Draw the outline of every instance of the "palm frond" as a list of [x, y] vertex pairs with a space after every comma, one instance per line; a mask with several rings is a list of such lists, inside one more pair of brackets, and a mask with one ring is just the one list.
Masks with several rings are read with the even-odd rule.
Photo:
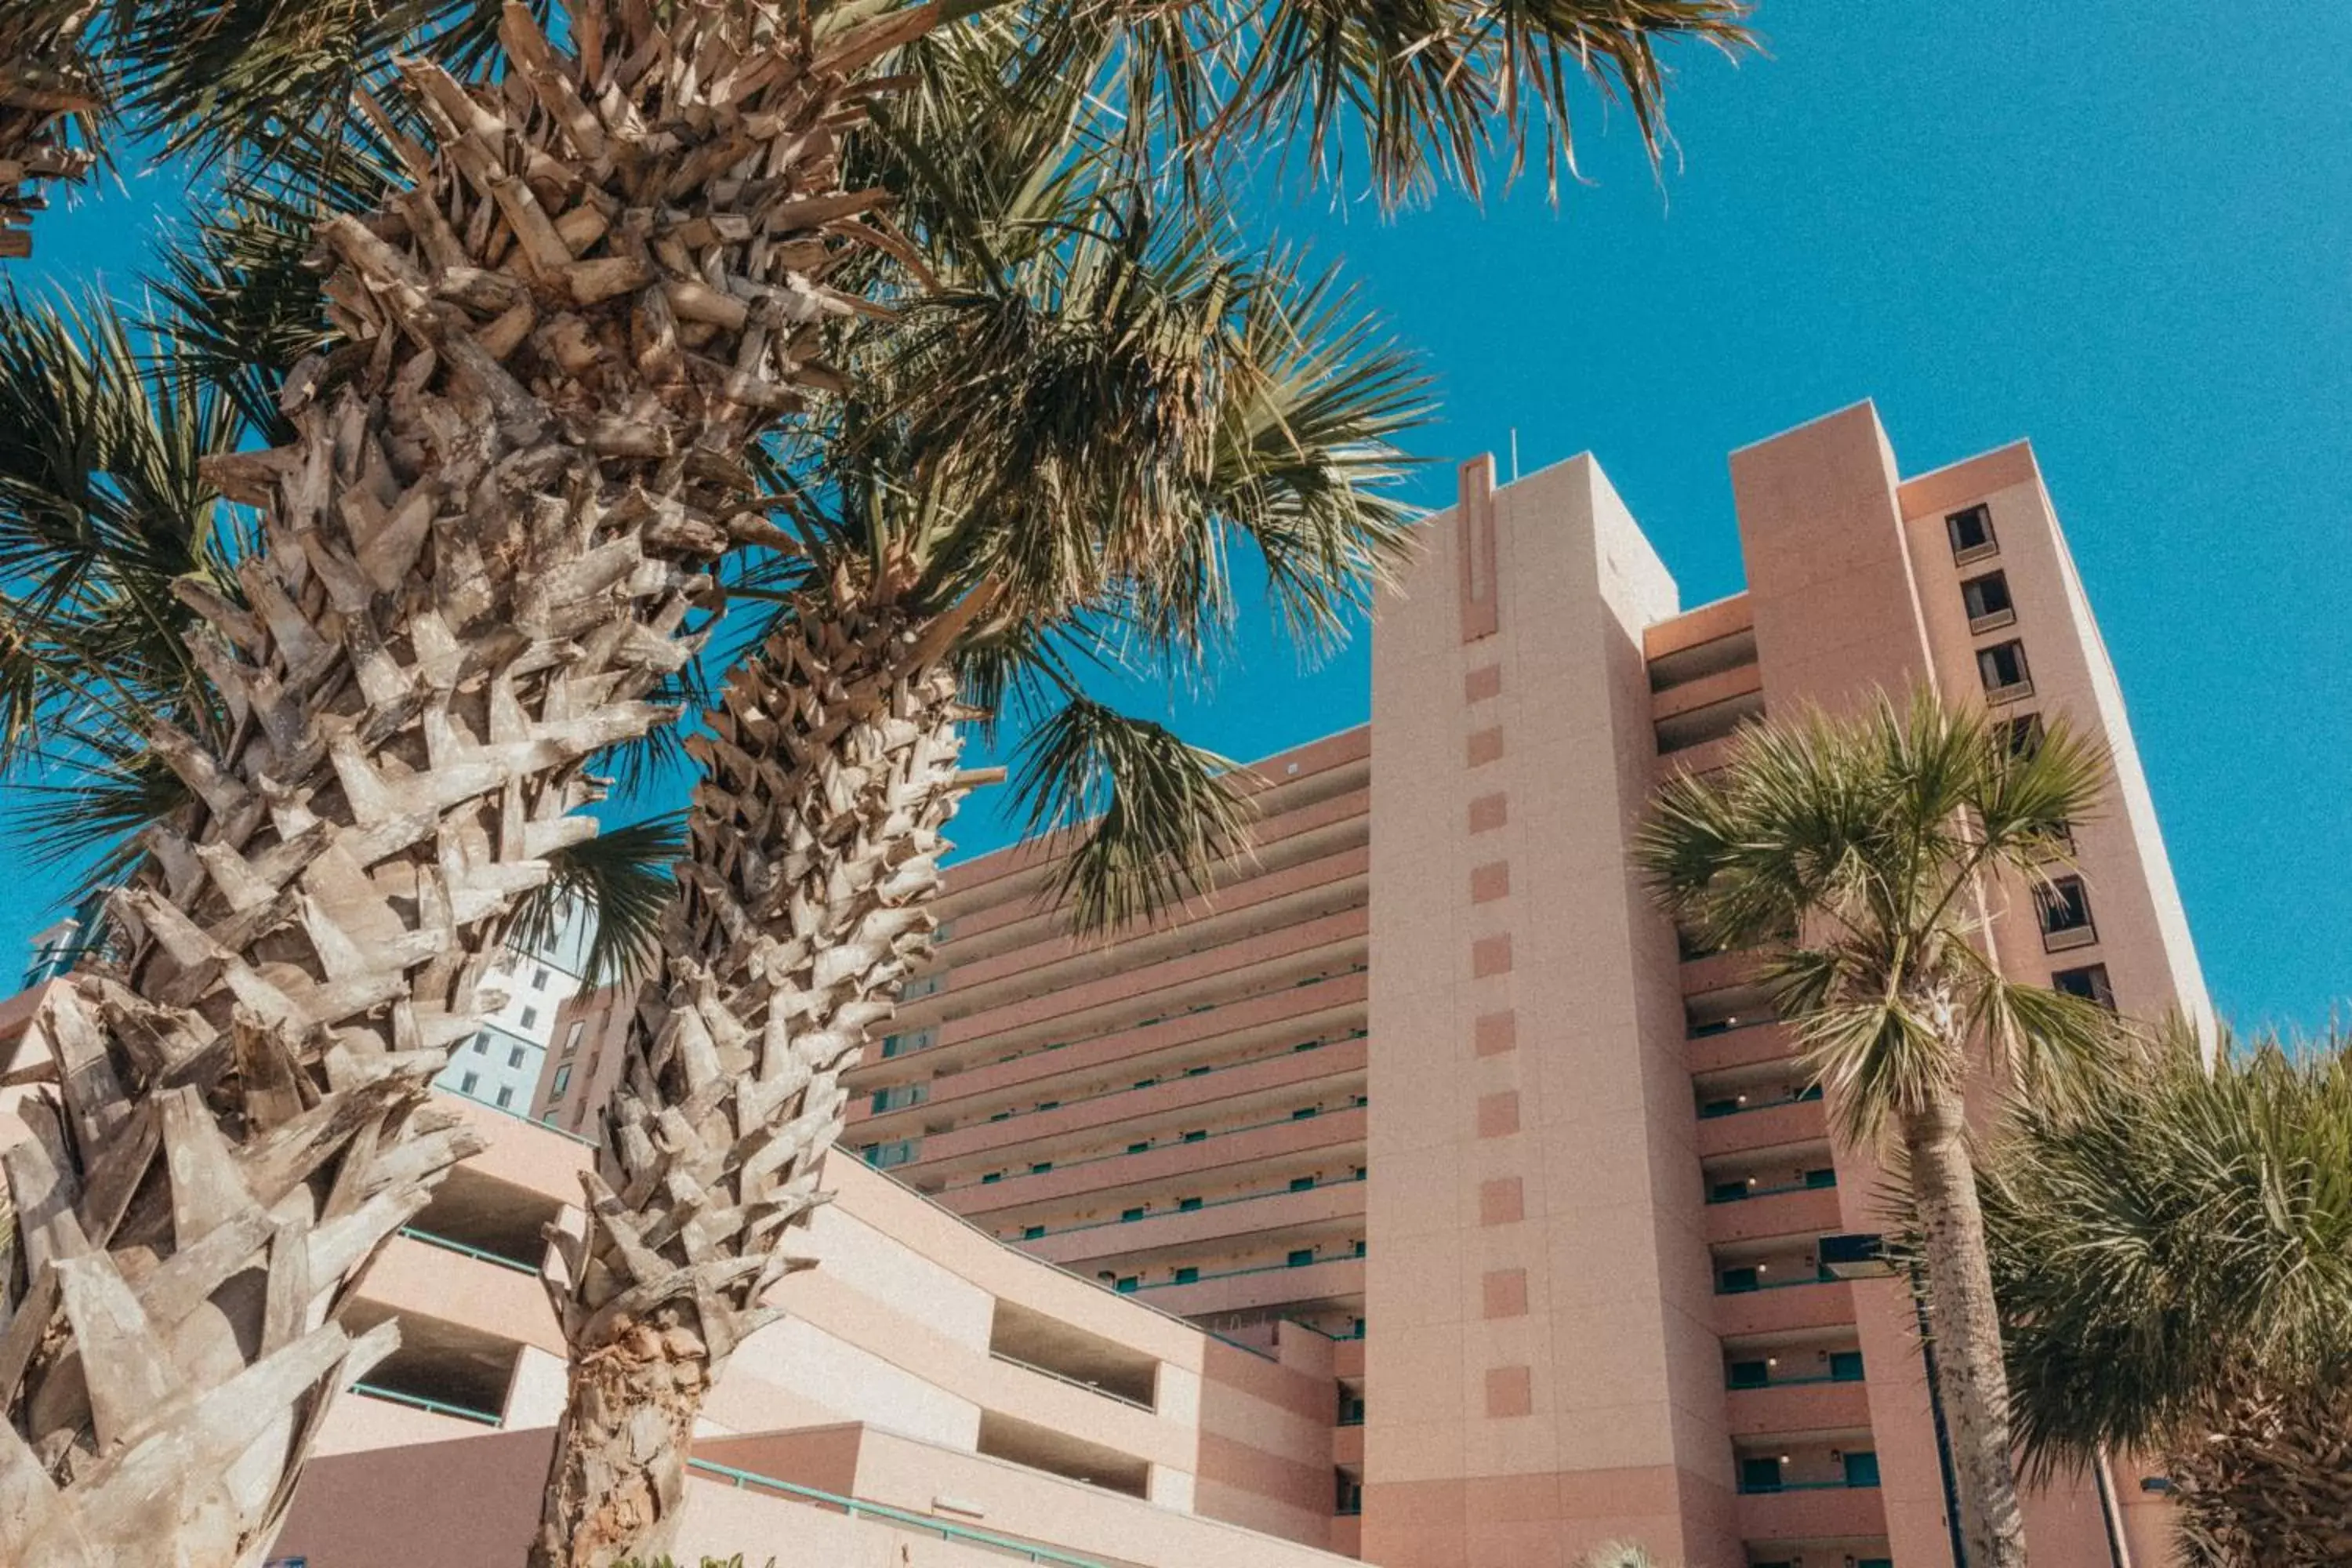
[[1082, 694], [1072, 693], [1059, 711], [1035, 727], [1017, 749], [1012, 787], [1026, 809], [1028, 834], [1045, 837], [1066, 853], [1055, 890], [1080, 934], [1102, 935], [1153, 918], [1210, 890], [1216, 865], [1246, 849], [1253, 812], [1236, 787], [1246, 777], [1225, 759], [1189, 744], [1160, 724], [1124, 715]]
[[593, 924], [583, 963], [583, 984], [591, 988], [648, 975], [660, 951], [661, 927], [677, 891], [673, 866], [686, 851], [686, 817], [682, 811], [601, 829], [595, 836], [567, 846], [547, 856], [553, 876], [518, 904], [508, 940], [528, 948], [551, 941], [572, 917], [583, 915]]
[[100, 128], [110, 111], [110, 87], [102, 62], [92, 47], [100, 0], [12, 0], [0, 13], [0, 166], [8, 172], [0, 181], [0, 259], [30, 254], [31, 243], [26, 228], [32, 215], [47, 205], [45, 184], [79, 180], [104, 154]]

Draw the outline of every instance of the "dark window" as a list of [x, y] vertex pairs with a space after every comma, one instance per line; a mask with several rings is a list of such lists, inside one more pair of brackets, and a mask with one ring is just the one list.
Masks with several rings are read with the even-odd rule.
[[512, 1087], [502, 1087], [498, 1092], [496, 1103], [499, 1109], [508, 1109], [511, 1107], [514, 1092]]
[[1995, 571], [1962, 583], [1961, 589], [1972, 631], [1985, 631], [2015, 620], [2014, 608], [2004, 574]]
[[1852, 1451], [1844, 1454], [1843, 1459], [1846, 1486], [1853, 1488], [1876, 1488], [1880, 1483], [1878, 1462], [1874, 1451]]
[[1317, 1178], [1312, 1174], [1291, 1178], [1288, 1190], [1297, 1192], [1313, 1189], [1317, 1184]]
[[1727, 1374], [1727, 1385], [1733, 1389], [1762, 1387], [1769, 1382], [1769, 1366], [1767, 1361], [1752, 1360], [1731, 1363]]
[[2053, 989], [2086, 1000], [2111, 1010], [2115, 1008], [2114, 996], [2106, 970], [2102, 963], [2055, 972], [2052, 977]]
[[2045, 939], [2088, 931], [2093, 928], [2086, 890], [2081, 878], [2070, 875], [2054, 879], [2036, 892], [2040, 921]]
[[1948, 515], [1946, 520], [1948, 535], [1956, 562], [1964, 563], [1993, 553], [1997, 546], [1988, 506], [1979, 504]]
[[1121, 1223], [1129, 1223], [1139, 1221], [1145, 1217], [1147, 1210], [1142, 1207], [1132, 1207], [1122, 1210], [1120, 1216]]
[[1780, 1462], [1777, 1458], [1752, 1458], [1740, 1460], [1740, 1489], [1744, 1492], [1770, 1492], [1780, 1490], [1782, 1483]]
[[1177, 1268], [1174, 1272], [1174, 1283], [1181, 1285], [1196, 1282], [1199, 1278], [1199, 1268], [1193, 1266]]
[[1335, 1472], [1337, 1479], [1335, 1512], [1342, 1516], [1360, 1515], [1362, 1510], [1362, 1487], [1360, 1481], [1350, 1478], [1345, 1472]]
[[1994, 694], [2031, 685], [2021, 642], [2012, 640], [1979, 650], [1976, 656], [1982, 686], [1987, 693]]
[[[1014, 1113], [1010, 1110], [1004, 1110], [992, 1114], [989, 1119], [992, 1123], [1011, 1119]], [[877, 1095], [877, 1099], [882, 1097]]]
[[1294, 1110], [1292, 1113], [1292, 1120], [1297, 1121], [1310, 1119], [1318, 1114], [1319, 1108], [1311, 1106]]
[[1003, 1172], [992, 1172], [983, 1174], [981, 1178], [981, 1184], [989, 1184], [1000, 1182], [1003, 1178]]
[[1352, 1242], [1352, 1255], [1357, 1258], [1366, 1257], [1368, 1245], [1366, 1239], [1359, 1238]]
[[1795, 1095], [1794, 1099], [1801, 1102], [1819, 1101], [1823, 1099], [1824, 1092], [1822, 1084], [1814, 1083], [1807, 1086]]
[[1864, 1363], [1862, 1352], [1832, 1352], [1829, 1357], [1830, 1375], [1834, 1382], [1860, 1382], [1864, 1376]]
[[1208, 1135], [1207, 1131], [1203, 1130], [1188, 1131], [1182, 1134], [1181, 1141], [1187, 1143], [1198, 1142], [1205, 1140]]
[[1350, 1393], [1343, 1387], [1339, 1394], [1337, 1424], [1342, 1426], [1358, 1426], [1363, 1424], [1366, 1416], [1366, 1401], [1363, 1395]]
[[520, 1026], [527, 1029], [535, 1026], [538, 1015], [535, 1007], [525, 1006], [520, 1012]]
[[1042, 1237], [1045, 1233], [1045, 1227], [1041, 1225], [1031, 1225], [1024, 1227], [1022, 1234], [1024, 1239], [1033, 1239]]
[[1057, 1100], [1040, 1101], [1035, 1110], [1041, 1112], [1059, 1108], [1061, 1102]]
[[1127, 1149], [1127, 1153], [1133, 1154], [1148, 1152], [1152, 1146], [1149, 1140], [1129, 1144]]
[[1053, 1163], [1048, 1161], [1033, 1163], [1030, 1169], [1031, 1173], [1044, 1173], [1049, 1172], [1053, 1169]]
[[1834, 1169], [1824, 1168], [1809, 1170], [1804, 1173], [1803, 1184], [1810, 1189], [1834, 1188], [1837, 1184], [1837, 1175]]
[[477, 1033], [471, 1043], [471, 1049], [478, 1054], [486, 1054], [488, 1038], [487, 1031]]
[[1700, 1108], [1699, 1115], [1704, 1119], [1712, 1119], [1737, 1113], [1741, 1108], [1739, 1100], [1735, 1098], [1712, 1100], [1706, 1103]]
[[1311, 1265], [1315, 1260], [1315, 1251], [1311, 1248], [1293, 1249], [1287, 1254], [1286, 1266], [1294, 1268]]
[[1745, 1200], [1749, 1194], [1749, 1184], [1745, 1181], [1715, 1183], [1710, 1190], [1708, 1202], [1717, 1204]]
[[1721, 1270], [1718, 1281], [1718, 1293], [1727, 1294], [1750, 1292], [1761, 1289], [1760, 1270], [1753, 1267], [1743, 1267]]
[[522, 1066], [525, 1053], [525, 1047], [518, 1046], [509, 1048], [509, 1068], [519, 1068]]
[[1189, 1212], [1200, 1209], [1204, 1202], [1201, 1197], [1192, 1197], [1179, 1198], [1179, 1212]]
[[461, 1079], [460, 1093], [471, 1094], [477, 1088], [479, 1078], [478, 1073], [468, 1072]]
[[1159, 1080], [1155, 1078], [1149, 1078], [1136, 1081], [1132, 1087], [1136, 1089], [1143, 1089], [1155, 1086]]
[[1208, 1065], [1202, 1065], [1186, 1068], [1185, 1076], [1190, 1077], [1202, 1076], [1211, 1072], [1213, 1068]]
[[2032, 713], [2006, 721], [2000, 724], [1999, 733], [2011, 759], [2021, 761], [2029, 759], [2038, 752], [2044, 734], [2044, 725], [2041, 714]]
[[1116, 1280], [1116, 1289], [1121, 1293], [1134, 1293], [1139, 1286], [1138, 1277], [1122, 1277]]

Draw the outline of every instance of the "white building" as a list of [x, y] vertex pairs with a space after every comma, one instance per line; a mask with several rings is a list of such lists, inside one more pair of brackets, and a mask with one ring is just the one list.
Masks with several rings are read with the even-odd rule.
[[502, 1005], [488, 1015], [471, 1042], [455, 1052], [436, 1085], [528, 1119], [553, 1037], [559, 1006], [582, 989], [594, 922], [591, 910], [577, 903], [570, 905], [558, 927], [542, 941], [530, 944], [514, 943], [492, 969], [485, 989], [505, 993]]

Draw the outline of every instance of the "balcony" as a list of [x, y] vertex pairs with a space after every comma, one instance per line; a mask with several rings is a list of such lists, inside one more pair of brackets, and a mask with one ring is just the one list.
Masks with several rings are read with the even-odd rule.
[[1342, 1176], [1310, 1187], [1242, 1194], [1206, 1202], [1191, 1208], [1164, 1207], [1134, 1219], [1095, 1220], [1048, 1231], [1041, 1237], [1025, 1238], [1021, 1247], [1032, 1255], [1078, 1271], [1097, 1259], [1118, 1258], [1137, 1260], [1176, 1249], [1198, 1250], [1204, 1243], [1243, 1243], [1269, 1233], [1295, 1235], [1302, 1240], [1361, 1234], [1366, 1193], [1362, 1177]]
[[1049, 1205], [1063, 1207], [1082, 1195], [1108, 1204], [1118, 1197], [1162, 1191], [1180, 1178], [1194, 1187], [1214, 1184], [1216, 1173], [1266, 1161], [1360, 1147], [1365, 1136], [1365, 1108], [1337, 1109], [1305, 1120], [1286, 1117], [1250, 1126], [1213, 1130], [1199, 1140], [1160, 1143], [1137, 1152], [1116, 1152], [1054, 1164], [1047, 1170], [1009, 1173], [997, 1182], [972, 1181], [952, 1184], [932, 1196], [944, 1206], [968, 1217]]
[[1776, 1019], [1763, 1019], [1756, 1022], [1689, 1035], [1685, 1048], [1686, 1066], [1696, 1077], [1793, 1058], [1797, 1048], [1795, 1038], [1785, 1024]]
[[1730, 1433], [1736, 1437], [1787, 1436], [1801, 1434], [1868, 1429], [1870, 1419], [1866, 1385], [1859, 1377], [1845, 1379], [1821, 1377], [1770, 1383], [1759, 1386], [1730, 1388], [1727, 1403]]
[[1776, 1102], [1749, 1105], [1729, 1112], [1700, 1116], [1696, 1148], [1703, 1160], [1801, 1143], [1821, 1142], [1827, 1138], [1827, 1124], [1823, 1102], [1818, 1098], [1787, 1098]]
[[1837, 1232], [1843, 1220], [1839, 1194], [1833, 1186], [1812, 1187], [1792, 1184], [1779, 1187], [1753, 1189], [1744, 1200], [1710, 1202], [1706, 1208], [1706, 1238], [1712, 1246], [1783, 1237], [1815, 1236]]
[[1356, 1257], [1339, 1257], [1297, 1266], [1276, 1263], [1202, 1274], [1181, 1283], [1166, 1281], [1142, 1285], [1134, 1293], [1151, 1306], [1181, 1317], [1197, 1318], [1218, 1312], [1250, 1310], [1271, 1306], [1315, 1301], [1352, 1302], [1362, 1298], [1364, 1260]]
[[1846, 1327], [1857, 1321], [1852, 1285], [1843, 1281], [1801, 1279], [1740, 1291], [1718, 1292], [1715, 1300], [1717, 1332], [1727, 1341], [1801, 1331]]
[[1841, 1481], [1784, 1483], [1779, 1489], [1751, 1491], [1744, 1488], [1737, 1500], [1740, 1535], [1752, 1542], [1883, 1538], [1887, 1531], [1883, 1495], [1876, 1486], [1852, 1486]]

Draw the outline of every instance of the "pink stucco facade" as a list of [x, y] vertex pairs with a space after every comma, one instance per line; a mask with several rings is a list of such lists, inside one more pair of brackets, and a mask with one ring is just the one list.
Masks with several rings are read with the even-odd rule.
[[[1741, 721], [1926, 684], [2016, 718], [2067, 716], [2111, 748], [2111, 810], [2077, 826], [2082, 916], [2052, 927], [2020, 888], [1988, 889], [1997, 959], [2020, 978], [2088, 989], [2134, 1016], [2210, 1013], [2120, 693], [2030, 448], [2021, 445], [1907, 479], [1867, 404], [1732, 455], [1748, 590], [1693, 610], [1589, 456], [1497, 488], [1487, 460], [1464, 465], [1459, 504], [1428, 520], [1422, 556], [1375, 618], [1371, 720], [1254, 766], [1256, 843], [1198, 906], [1107, 943], [1072, 942], [1049, 903], [1054, 847], [1028, 844], [951, 870], [939, 951], [854, 1074], [849, 1149], [800, 1248], [820, 1264], [778, 1288], [789, 1317], [745, 1343], [707, 1407], [680, 1548], [795, 1564], [982, 1564], [1040, 1547], [1076, 1564], [1304, 1568], [1352, 1557], [1396, 1568], [1568, 1568], [1598, 1542], [1631, 1538], [1686, 1568], [1950, 1568], [1936, 1445], [1908, 1300], [1888, 1282], [1823, 1278], [1820, 1237], [1879, 1228], [1868, 1157], [1838, 1144], [1740, 954], [1692, 954], [1645, 894], [1629, 845], [1660, 778], [1717, 765]], [[546, 1226], [572, 1223], [626, 1018], [609, 990], [567, 1003], [531, 1120], [452, 1100], [488, 1137], [365, 1280], [357, 1316], [401, 1318], [404, 1346], [331, 1415], [280, 1550], [322, 1568], [519, 1563], [563, 1388], [561, 1340], [535, 1279]], [[2036, 1561], [2077, 1568], [2116, 1563], [2095, 1490], [2077, 1483], [2032, 1500]], [[2114, 1477], [2134, 1568], [2165, 1568], [2164, 1510], [2127, 1467]], [[6, 1056], [0, 1112], [41, 1075]], [[0, 1004], [0, 1052], [37, 1002]]]

